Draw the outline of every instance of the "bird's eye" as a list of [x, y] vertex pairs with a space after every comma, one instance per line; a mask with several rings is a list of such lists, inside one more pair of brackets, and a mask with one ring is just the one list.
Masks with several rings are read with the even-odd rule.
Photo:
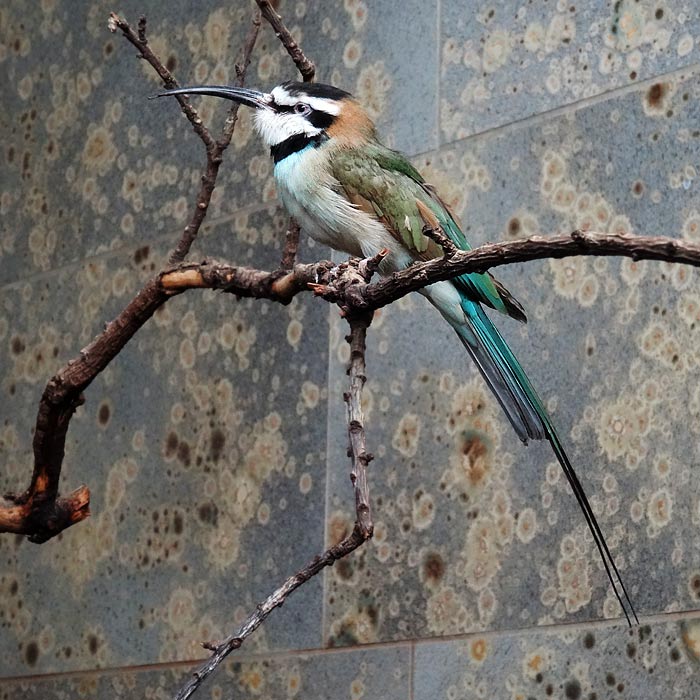
[[310, 106], [306, 103], [300, 102], [295, 105], [294, 108], [295, 113], [299, 114], [304, 116], [309, 114], [311, 110]]

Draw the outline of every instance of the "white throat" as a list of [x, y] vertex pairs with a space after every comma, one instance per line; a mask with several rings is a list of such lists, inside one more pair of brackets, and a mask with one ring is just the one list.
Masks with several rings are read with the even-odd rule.
[[267, 146], [273, 147], [296, 135], [304, 135], [310, 137], [320, 134], [322, 130], [309, 123], [304, 116], [292, 112], [280, 113], [260, 109], [255, 112], [254, 124], [256, 129]]

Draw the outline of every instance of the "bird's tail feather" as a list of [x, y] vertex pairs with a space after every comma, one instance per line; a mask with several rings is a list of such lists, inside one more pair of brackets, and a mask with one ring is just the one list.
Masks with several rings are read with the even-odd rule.
[[631, 624], [630, 613], [638, 623], [636, 613], [588, 499], [542, 403], [521, 366], [499, 332], [479, 305], [465, 299], [462, 303], [467, 322], [461, 326], [452, 324], [521, 439], [525, 442], [529, 439], [548, 440], [574, 493], [593, 537], [612, 587], [629, 624]]

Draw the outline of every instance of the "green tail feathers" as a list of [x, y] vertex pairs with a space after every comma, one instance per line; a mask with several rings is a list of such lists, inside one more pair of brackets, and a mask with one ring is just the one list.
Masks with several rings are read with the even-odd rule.
[[638, 623], [638, 618], [590, 504], [541, 400], [534, 389], [523, 369], [505, 341], [479, 304], [463, 298], [462, 305], [467, 321], [462, 325], [453, 326], [492, 391], [496, 397], [521, 440], [548, 440], [573, 491], [591, 532], [613, 589], [627, 620], [631, 624], [630, 613]]

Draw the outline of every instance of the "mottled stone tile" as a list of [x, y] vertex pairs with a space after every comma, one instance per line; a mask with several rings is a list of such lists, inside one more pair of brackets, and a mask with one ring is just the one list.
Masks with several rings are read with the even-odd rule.
[[[65, 491], [85, 482], [92, 488], [92, 517], [42, 546], [6, 535], [0, 538], [1, 646], [0, 674], [8, 675], [188, 659], [201, 655], [199, 641], [224, 635], [280, 582], [318, 552], [323, 545], [326, 435], [327, 308], [308, 294], [285, 307], [265, 301], [237, 300], [230, 295], [194, 291], [170, 300], [86, 392], [87, 403], [75, 415], [68, 436], [62, 486]], [[86, 263], [4, 287], [0, 293], [0, 389], [4, 406], [0, 428], [1, 492], [25, 487], [31, 473], [31, 434], [40, 395], [46, 380], [126, 304], [144, 279], [162, 264], [164, 247], [145, 247], [99, 257]], [[280, 257], [286, 216], [266, 210], [208, 230], [195, 252], [273, 269]], [[250, 641], [253, 649], [282, 649], [320, 645], [321, 583], [308, 584]]]
[[646, 698], [657, 697], [682, 699], [696, 697], [700, 691], [700, 677], [697, 670], [699, 626], [697, 618], [684, 622], [658, 622], [628, 629], [618, 626], [561, 629], [555, 632], [530, 631], [519, 634], [499, 634], [448, 642], [418, 644], [416, 648], [414, 700], [452, 700], [456, 698], [517, 698], [539, 700], [553, 698], [611, 700], [615, 698]]
[[617, 2], [589, 2], [523, 3], [512, 0], [495, 3], [465, 3], [461, 0], [444, 0], [441, 4], [441, 50], [440, 121], [441, 139], [446, 142], [601, 94], [612, 89], [688, 66], [699, 60], [697, 43], [700, 25], [694, 3], [687, 0], [621, 0]]
[[[369, 333], [367, 405], [368, 449], [377, 455], [369, 473], [377, 524], [375, 538], [364, 550], [326, 576], [325, 634], [328, 644], [343, 644], [617, 616], [619, 610], [579, 510], [546, 443], [521, 445], [447, 324], [419, 297], [412, 297], [381, 313]], [[503, 333], [546, 402], [573, 463], [579, 473], [637, 608], [645, 613], [694, 609], [700, 599], [700, 555], [694, 541], [700, 498], [693, 475], [700, 461], [697, 440], [700, 423], [697, 385], [698, 273], [687, 267], [606, 259], [573, 258], [511, 266], [496, 273], [525, 306], [531, 320], [527, 326], [497, 318]], [[697, 242], [700, 222], [697, 74], [691, 74], [562, 116], [457, 145], [417, 162], [461, 216], [472, 243], [580, 228], [671, 235]], [[346, 464], [343, 405], [338, 398], [345, 385], [346, 346], [339, 320], [331, 335], [329, 465]], [[351, 492], [344, 469], [329, 469], [329, 536], [337, 537], [351, 522]]]
[[[135, 59], [135, 49], [119, 35], [107, 31], [110, 3], [13, 3], [4, 9], [7, 52], [3, 66], [9, 89], [3, 117], [2, 253], [0, 259], [0, 284], [17, 279], [23, 274], [39, 273], [75, 260], [184, 228], [205, 161], [203, 148], [172, 99], [149, 103], [146, 98], [161, 86], [147, 62]], [[141, 13], [148, 15], [150, 44], [183, 82], [229, 82], [249, 21], [249, 8], [175, 2], [164, 12], [161, 4], [126, 2], [118, 9], [135, 25]], [[250, 114], [242, 115], [210, 212], [213, 217], [230, 214], [243, 206], [274, 199], [269, 158], [252, 138]], [[227, 105], [209, 98], [199, 103], [203, 120], [218, 130]]]
[[[269, 657], [234, 659], [227, 661], [220, 670], [206, 681], [195, 696], [225, 700], [265, 697], [278, 699], [300, 697], [310, 700], [326, 700], [330, 698], [381, 698], [385, 700], [407, 700], [409, 696], [409, 649], [405, 647], [386, 648], [311, 655], [286, 655], [282, 657]], [[48, 679], [37, 678], [20, 681], [0, 681], [0, 700], [21, 697], [25, 700], [62, 700], [66, 698], [87, 697], [97, 700], [111, 700], [121, 698], [150, 698], [157, 700], [171, 699], [186, 677], [188, 669], [183, 665], [173, 668], [142, 670], [138, 669], [85, 674], [78, 676], [65, 675]]]

